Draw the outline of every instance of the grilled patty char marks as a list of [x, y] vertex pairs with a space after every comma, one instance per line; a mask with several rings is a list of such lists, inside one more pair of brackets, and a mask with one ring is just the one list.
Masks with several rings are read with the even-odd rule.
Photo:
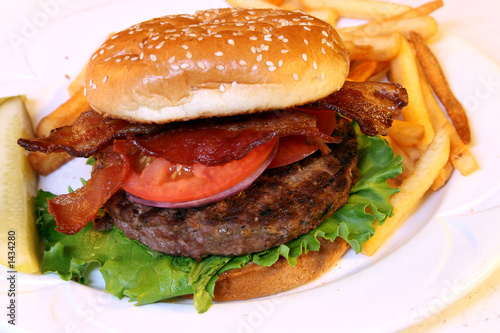
[[338, 131], [345, 133], [344, 141], [337, 145], [330, 145], [331, 153], [323, 156], [318, 152], [296, 163], [279, 168], [267, 170], [250, 187], [235, 195], [222, 201], [202, 207], [183, 209], [170, 209], [151, 207], [130, 201], [123, 189], [116, 193], [105, 205], [107, 215], [96, 225], [109, 223], [109, 219], [129, 237], [139, 241], [154, 250], [168, 254], [191, 257], [197, 260], [209, 255], [234, 256], [257, 252], [282, 244], [310, 231], [317, 226], [337, 209], [344, 205], [348, 198], [350, 189], [357, 177], [357, 139], [354, 131], [348, 120], [341, 118], [338, 122]]

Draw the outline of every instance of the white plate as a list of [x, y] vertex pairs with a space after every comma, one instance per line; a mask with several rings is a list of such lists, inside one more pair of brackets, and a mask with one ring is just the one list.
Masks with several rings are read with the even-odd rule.
[[[188, 332], [210, 328], [222, 332], [247, 332], [312, 331], [316, 329], [334, 328], [339, 331], [392, 331], [407, 327], [440, 311], [475, 287], [500, 265], [500, 222], [500, 174], [496, 171], [500, 163], [500, 131], [496, 128], [500, 122], [500, 95], [497, 88], [500, 75], [500, 68], [468, 43], [450, 34], [441, 34], [432, 46], [440, 59], [454, 91], [468, 110], [474, 135], [472, 150], [482, 169], [468, 178], [456, 173], [444, 189], [427, 197], [397, 234], [372, 258], [347, 253], [337, 267], [317, 281], [280, 295], [251, 301], [214, 304], [206, 314], [198, 315], [188, 300], [178, 300], [137, 307], [125, 299], [119, 300], [103, 292], [102, 280], [95, 269], [91, 275], [92, 287], [62, 281], [55, 275], [17, 275], [17, 326], [7, 325], [5, 318], [0, 321], [0, 332], [106, 332], [139, 330]], [[55, 1], [25, 2], [8, 8], [11, 15], [0, 14], [0, 30], [6, 33], [7, 39], [0, 40], [0, 96], [22, 93], [28, 95], [28, 106], [35, 122], [67, 98], [66, 87], [85, 63], [92, 52], [109, 33], [151, 17], [173, 13], [192, 12], [196, 9], [225, 6], [223, 1], [158, 2], [152, 1]], [[69, 185], [75, 188], [80, 186], [79, 177], [88, 177], [89, 169], [80, 161], [72, 161], [56, 173], [41, 179], [40, 186], [56, 193], [64, 193]], [[0, 268], [0, 307], [8, 305], [6, 269]]]

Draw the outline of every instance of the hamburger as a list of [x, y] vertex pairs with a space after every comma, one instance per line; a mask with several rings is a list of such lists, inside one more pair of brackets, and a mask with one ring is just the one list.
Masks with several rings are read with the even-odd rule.
[[[206, 311], [213, 300], [226, 301], [254, 298], [278, 293], [311, 281], [329, 269], [351, 245], [357, 252], [372, 232], [375, 219], [381, 223], [392, 211], [387, 199], [394, 191], [384, 182], [401, 171], [398, 161], [382, 140], [365, 136], [386, 133], [394, 117], [407, 102], [406, 91], [397, 85], [377, 83], [357, 83], [346, 81], [349, 68], [349, 58], [342, 41], [332, 26], [314, 17], [301, 12], [257, 9], [213, 9], [186, 15], [163, 16], [133, 26], [109, 37], [90, 57], [85, 77], [85, 95], [92, 109], [82, 114], [73, 125], [55, 129], [48, 138], [21, 139], [17, 142], [28, 150], [48, 153], [64, 151], [74, 156], [95, 159], [91, 178], [79, 190], [56, 197], [43, 193], [40, 203], [40, 231], [45, 241], [46, 252], [42, 271], [57, 272], [64, 278], [82, 281], [89, 262], [99, 261], [108, 290], [119, 297], [126, 295], [142, 304], [192, 293], [197, 311]], [[379, 160], [368, 162], [379, 166], [375, 176], [366, 162], [372, 157], [370, 152], [376, 151]], [[378, 178], [366, 187], [367, 177]], [[352, 193], [358, 183], [364, 188]]]

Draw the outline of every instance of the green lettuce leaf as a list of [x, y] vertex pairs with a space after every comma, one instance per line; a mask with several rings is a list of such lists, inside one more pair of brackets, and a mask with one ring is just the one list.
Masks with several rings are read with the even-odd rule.
[[55, 197], [51, 193], [40, 190], [36, 198], [37, 210], [37, 226], [45, 248], [42, 266], [42, 273], [55, 272], [64, 280], [74, 280], [81, 283], [87, 283], [85, 275], [90, 264], [94, 262], [99, 264], [101, 273], [106, 284], [106, 291], [121, 299], [125, 296], [139, 305], [151, 303], [174, 297], [193, 294], [193, 302], [197, 311], [201, 313], [207, 311], [211, 304], [216, 281], [219, 275], [232, 269], [240, 268], [251, 262], [269, 267], [281, 257], [286, 258], [290, 265], [295, 265], [299, 256], [310, 251], [317, 251], [321, 245], [318, 238], [322, 237], [333, 241], [338, 235], [346, 240], [357, 253], [361, 251], [363, 244], [375, 233], [374, 222], [381, 224], [393, 213], [388, 198], [397, 191], [389, 186], [385, 180], [397, 176], [402, 170], [400, 158], [396, 158], [387, 143], [379, 137], [371, 137], [359, 134], [359, 130], [356, 125], [358, 133], [358, 160], [359, 178], [352, 188], [347, 204], [337, 211], [317, 228], [302, 236], [288, 243], [259, 253], [231, 258], [214, 256], [205, 258], [199, 262], [189, 258], [173, 257], [153, 251], [140, 243], [129, 239], [118, 227], [107, 231], [95, 231], [91, 222], [77, 234], [68, 236], [58, 232], [54, 220], [47, 210], [47, 199]]

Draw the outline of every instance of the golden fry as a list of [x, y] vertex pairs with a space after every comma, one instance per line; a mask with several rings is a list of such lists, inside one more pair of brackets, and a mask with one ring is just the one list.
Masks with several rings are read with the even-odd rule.
[[316, 17], [324, 21], [329, 23], [330, 25], [335, 26], [339, 17], [337, 12], [334, 10], [330, 8], [317, 8], [315, 9], [307, 10], [306, 12], [311, 15]]
[[456, 130], [446, 117], [432, 92], [425, 76], [421, 70], [420, 74], [422, 85], [422, 91], [431, 119], [433, 125], [435, 129], [445, 127], [448, 131], [451, 145], [450, 160], [456, 168], [462, 175], [466, 176], [479, 169], [479, 167], [474, 157], [470, 151], [459, 136]]
[[351, 70], [347, 78], [352, 81], [362, 82], [367, 81], [371, 78], [383, 72], [389, 68], [389, 61], [376, 61], [372, 60], [370, 61], [364, 61], [362, 62]]
[[411, 37], [416, 53], [418, 59], [432, 89], [444, 106], [460, 137], [466, 145], [471, 143], [471, 137], [469, 124], [466, 112], [462, 105], [456, 98], [448, 84], [445, 76], [437, 59], [425, 42], [424, 38], [415, 32], [411, 32]]
[[386, 36], [396, 32], [401, 33], [406, 39], [410, 39], [410, 31], [416, 31], [426, 39], [435, 35], [438, 30], [438, 24], [436, 20], [429, 16], [424, 16], [422, 17], [403, 18], [396, 20], [392, 20], [382, 21], [375, 25], [370, 25], [369, 29], [363, 26], [359, 26], [339, 29], [339, 33], [343, 36], [347, 35], [372, 37], [379, 36]]
[[[392, 29], [399, 25], [401, 29], [405, 24], [397, 23], [401, 20], [404, 22], [408, 19], [423, 17], [425, 17], [444, 5], [442, 0], [430, 2], [418, 7], [409, 9], [409, 10], [394, 16], [389, 17], [382, 20], [372, 20], [364, 24], [340, 29], [345, 34], [349, 34], [371, 36], [379, 35], [383, 30], [386, 35]], [[426, 29], [437, 29], [437, 25], [427, 20], [428, 28]], [[413, 22], [410, 24], [414, 25], [417, 23], [410, 21], [406, 21], [407, 22]], [[426, 34], [432, 35], [431, 30]], [[423, 26], [420, 21], [419, 25]], [[402, 29], [408, 31], [409, 29]], [[417, 30], [414, 27], [413, 30]]]
[[242, 7], [253, 8], [280, 8], [280, 7], [273, 4], [264, 0], [227, 0], [228, 3], [233, 7], [238, 8]]
[[433, 140], [419, 161], [410, 177], [404, 180], [401, 186], [400, 191], [392, 196], [390, 200], [394, 208], [394, 215], [386, 220], [383, 225], [375, 225], [376, 233], [363, 245], [363, 253], [371, 256], [376, 252], [389, 236], [398, 229], [405, 217], [420, 200], [434, 182], [440, 172], [448, 161], [450, 150], [450, 143], [446, 129], [440, 129], [436, 134]]
[[83, 88], [84, 78], [84, 77], [86, 70], [86, 64], [83, 69], [80, 72], [72, 81], [69, 85], [67, 89], [69, 93], [70, 96], [74, 95], [76, 93], [81, 89]]
[[389, 136], [400, 145], [409, 146], [416, 145], [424, 138], [425, 134], [425, 128], [420, 124], [413, 123], [396, 119], [395, 119], [389, 131]]
[[375, 37], [359, 37], [348, 35], [342, 37], [349, 54], [351, 60], [364, 60], [385, 61], [393, 59], [397, 54], [401, 43], [402, 37], [399, 33], [395, 33], [389, 36]]
[[415, 55], [410, 43], [403, 38], [401, 42], [401, 47], [397, 56], [391, 62], [391, 77], [393, 82], [399, 83], [408, 91], [409, 102], [407, 107], [402, 110], [404, 120], [424, 126], [425, 134], [418, 147], [423, 152], [433, 139], [435, 131], [432, 124], [422, 92], [421, 83], [419, 78], [418, 65]]
[[351, 0], [347, 1], [343, 0], [301, 0], [302, 5], [307, 8], [332, 8], [338, 12], [340, 16], [361, 19], [367, 19], [369, 20], [379, 18], [384, 18], [397, 15], [411, 9], [410, 6], [389, 2], [366, 0]]
[[52, 129], [72, 124], [81, 113], [90, 110], [91, 108], [86, 99], [83, 93], [83, 88], [81, 88], [75, 93], [69, 99], [55, 110], [43, 118], [42, 118], [36, 128], [36, 137], [47, 137]]
[[436, 191], [443, 187], [448, 181], [451, 177], [455, 168], [450, 160], [448, 160], [448, 161], [443, 168], [439, 173], [431, 187], [432, 190]]
[[61, 153], [52, 153], [48, 154], [39, 152], [28, 152], [28, 158], [29, 162], [33, 168], [39, 175], [46, 176], [56, 170], [63, 165], [72, 159], [73, 157], [65, 152]]

